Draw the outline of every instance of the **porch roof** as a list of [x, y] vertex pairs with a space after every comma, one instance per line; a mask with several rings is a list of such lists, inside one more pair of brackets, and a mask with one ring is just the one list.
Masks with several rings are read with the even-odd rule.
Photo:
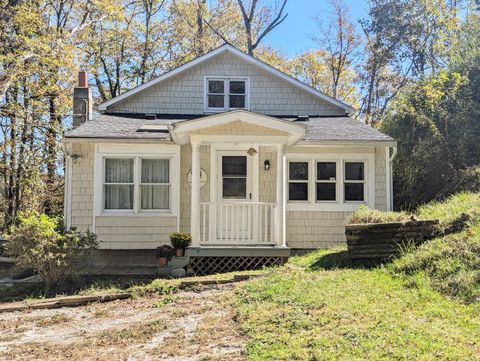
[[[167, 126], [173, 128], [174, 124], [203, 118], [210, 116], [203, 114], [198, 115], [192, 114], [156, 114], [156, 119], [146, 119], [145, 114], [120, 114], [103, 114], [92, 120], [87, 122], [76, 128], [65, 132], [65, 138], [96, 138], [119, 139], [155, 139], [172, 142], [172, 138], [170, 133], [164, 130], [160, 131], [142, 131], [142, 126], [151, 125]], [[302, 143], [331, 142], [368, 142], [393, 143], [394, 139], [384, 134], [372, 127], [352, 118], [345, 116], [338, 117], [312, 116], [306, 121], [297, 121], [297, 116], [287, 116], [283, 117], [269, 116], [283, 121], [305, 126], [306, 134], [302, 138]]]

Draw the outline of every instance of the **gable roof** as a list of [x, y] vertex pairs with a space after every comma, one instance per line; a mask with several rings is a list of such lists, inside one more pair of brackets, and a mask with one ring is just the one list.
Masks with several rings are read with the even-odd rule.
[[253, 64], [303, 90], [325, 101], [344, 109], [347, 114], [353, 113], [355, 109], [351, 106], [332, 97], [298, 80], [252, 56], [227, 43], [189, 62], [161, 75], [118, 96], [100, 104], [97, 108], [101, 111], [106, 111], [108, 107], [112, 105], [128, 98], [163, 81], [173, 77], [199, 64], [203, 63], [216, 56], [225, 52], [228, 52], [237, 56], [248, 62]]

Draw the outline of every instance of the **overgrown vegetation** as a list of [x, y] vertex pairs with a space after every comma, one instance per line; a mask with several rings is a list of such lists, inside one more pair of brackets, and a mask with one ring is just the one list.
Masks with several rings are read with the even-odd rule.
[[365, 205], [361, 205], [358, 211], [350, 215], [347, 219], [347, 224], [362, 224], [379, 223], [400, 222], [404, 222], [410, 220], [411, 215], [405, 212], [388, 212], [372, 209]]
[[87, 251], [97, 246], [96, 235], [90, 232], [82, 233], [74, 229], [64, 230], [61, 219], [49, 217], [48, 215], [35, 213], [20, 216], [18, 224], [11, 227], [6, 237], [8, 241], [6, 248], [7, 252], [14, 260], [16, 267], [20, 269], [32, 269], [41, 276], [45, 283], [47, 291], [59, 286], [74, 272], [74, 265], [82, 251]]

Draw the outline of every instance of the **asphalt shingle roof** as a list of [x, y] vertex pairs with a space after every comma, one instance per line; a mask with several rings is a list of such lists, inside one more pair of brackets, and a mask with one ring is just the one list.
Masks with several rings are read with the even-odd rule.
[[[102, 138], [135, 139], [154, 139], [171, 140], [170, 134], [161, 132], [146, 132], [138, 131], [143, 125], [167, 125], [202, 117], [205, 115], [157, 115], [156, 120], [146, 119], [143, 114], [127, 115], [108, 115], [104, 114], [93, 120], [87, 122], [76, 128], [65, 133], [66, 138]], [[306, 135], [303, 140], [310, 141], [356, 141], [360, 142], [373, 141], [393, 141], [392, 138], [365, 124], [360, 121], [347, 117], [310, 117], [308, 121], [299, 122], [307, 127]], [[293, 121], [297, 118], [286, 117], [282, 117], [283, 120], [288, 120]]]

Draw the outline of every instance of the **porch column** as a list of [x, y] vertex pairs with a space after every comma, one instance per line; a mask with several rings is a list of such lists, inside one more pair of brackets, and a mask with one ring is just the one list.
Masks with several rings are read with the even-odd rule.
[[285, 144], [277, 144], [277, 151], [276, 155], [277, 159], [277, 166], [276, 189], [276, 214], [275, 221], [276, 219], [275, 227], [276, 243], [278, 247], [286, 247], [286, 243], [284, 231], [284, 223], [285, 219], [284, 214], [284, 189], [285, 157]]
[[191, 227], [192, 243], [192, 247], [200, 247], [200, 143], [191, 143], [192, 151], [192, 171], [191, 194]]

